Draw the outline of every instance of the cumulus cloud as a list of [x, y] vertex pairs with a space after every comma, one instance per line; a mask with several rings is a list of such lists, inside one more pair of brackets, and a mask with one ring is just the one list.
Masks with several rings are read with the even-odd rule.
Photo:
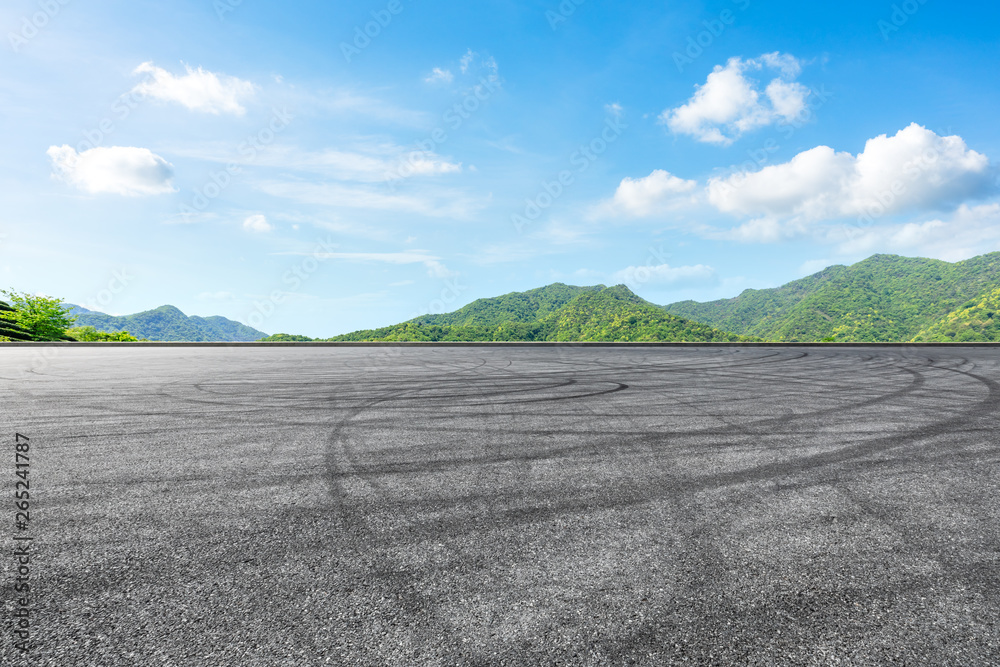
[[68, 145], [50, 147], [47, 152], [52, 161], [55, 176], [81, 190], [93, 194], [108, 193], [130, 196], [154, 195], [175, 192], [172, 182], [174, 173], [172, 165], [146, 148], [128, 147], [98, 147], [79, 153]]
[[145, 62], [135, 69], [134, 74], [148, 74], [147, 79], [133, 89], [133, 93], [169, 102], [176, 102], [192, 110], [219, 115], [224, 113], [228, 114], [243, 115], [246, 111], [243, 102], [254, 95], [256, 87], [253, 83], [229, 76], [219, 75], [201, 68], [194, 69], [185, 65], [187, 73], [181, 76], [176, 76], [167, 70], [155, 66], [150, 62]]
[[653, 266], [631, 266], [619, 271], [612, 276], [613, 282], [624, 284], [631, 287], [636, 287], [648, 284], [657, 285], [670, 285], [714, 283], [718, 280], [717, 274], [713, 266], [701, 265], [673, 267], [668, 264], [661, 264]]
[[760, 170], [711, 179], [707, 187], [708, 201], [720, 211], [742, 215], [782, 219], [797, 223], [860, 216], [872, 218], [916, 210], [935, 210], [986, 194], [992, 187], [992, 170], [986, 156], [968, 148], [960, 136], [943, 137], [914, 123], [893, 136], [881, 135], [868, 141], [863, 152], [857, 155], [820, 146], [798, 154], [790, 162], [765, 167]]
[[626, 215], [633, 217], [645, 217], [671, 209], [690, 201], [697, 185], [696, 181], [682, 179], [664, 170], [654, 170], [650, 175], [642, 178], [626, 178], [622, 180], [612, 200], [604, 205], [605, 212]]
[[242, 225], [244, 230], [256, 233], [266, 233], [271, 231], [274, 229], [265, 216], [260, 214], [256, 214], [248, 217], [243, 221]]
[[430, 75], [423, 80], [428, 83], [450, 83], [453, 81], [454, 77], [451, 71], [442, 69], [438, 67], [435, 67]]
[[[699, 141], [721, 145], [729, 145], [743, 134], [754, 129], [781, 121], [789, 122], [805, 110], [809, 93], [807, 88], [794, 80], [801, 71], [801, 62], [792, 56], [775, 52], [763, 55], [756, 59], [744, 60], [738, 57], [731, 58], [725, 66], [716, 66], [703, 85], [696, 86], [695, 94], [685, 105], [662, 112], [660, 119], [675, 133], [693, 136]], [[761, 93], [758, 82], [747, 76], [747, 72], [773, 70], [779, 75], [771, 81]]]

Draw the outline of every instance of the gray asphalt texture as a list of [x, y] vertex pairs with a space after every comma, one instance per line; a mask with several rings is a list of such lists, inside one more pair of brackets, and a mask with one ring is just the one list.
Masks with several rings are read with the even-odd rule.
[[[470, 348], [32, 348], [0, 350], [3, 442], [19, 432], [31, 437], [35, 605], [31, 665], [1000, 665], [1000, 383], [1000, 348], [502, 348]], [[12, 445], [4, 447], [0, 493], [9, 498], [14, 486]], [[23, 664], [12, 646], [6, 614], [0, 665]], [[12, 558], [2, 560], [5, 607], [12, 608]], [[13, 507], [0, 518], [5, 546], [11, 544]]]

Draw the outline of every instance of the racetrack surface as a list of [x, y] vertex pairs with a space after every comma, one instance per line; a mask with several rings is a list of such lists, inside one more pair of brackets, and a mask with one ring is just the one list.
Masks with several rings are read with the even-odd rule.
[[[1000, 349], [895, 347], [590, 348], [569, 345], [542, 347], [272, 348], [0, 348], [1, 439], [12, 444], [15, 431], [31, 437], [34, 622], [30, 665], [665, 665], [1000, 665], [1000, 434]], [[7, 613], [0, 664], [19, 664]], [[14, 488], [13, 454], [3, 454], [0, 494]], [[5, 611], [12, 608], [13, 560], [3, 557]], [[10, 553], [13, 508], [2, 515], [4, 553]]]

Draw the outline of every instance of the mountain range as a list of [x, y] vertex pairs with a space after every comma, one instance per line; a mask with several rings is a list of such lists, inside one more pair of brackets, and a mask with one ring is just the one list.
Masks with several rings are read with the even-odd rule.
[[[579, 287], [557, 283], [536, 289], [477, 300], [451, 313], [424, 315], [393, 326], [347, 333], [324, 341], [701, 341], [880, 342], [1000, 342], [1000, 251], [957, 262], [879, 254], [850, 266], [837, 265], [774, 289], [747, 289], [737, 297], [707, 302], [683, 301], [662, 306], [643, 300], [623, 285]], [[76, 320], [75, 325], [112, 333], [124, 331], [146, 340], [203, 342], [310, 341], [309, 337], [278, 334], [272, 336], [225, 317], [189, 317], [172, 305], [130, 315], [115, 316], [64, 303]], [[2, 317], [11, 308], [0, 301], [0, 337], [25, 340], [28, 334]]]
[[748, 339], [670, 314], [663, 309], [640, 298], [623, 285], [608, 287], [603, 286], [577, 287], [557, 283], [546, 287], [476, 301], [453, 313], [423, 316], [397, 325], [374, 330], [360, 331], [328, 339], [332, 341], [660, 341], [739, 341]]
[[[752, 340], [802, 342], [1000, 342], [1000, 321], [993, 318], [1000, 310], [1000, 251], [953, 263], [931, 259], [879, 254], [850, 266], [837, 265], [777, 288], [745, 291], [737, 297], [702, 303], [687, 300], [659, 307], [636, 296], [625, 285], [581, 287], [560, 284], [475, 301], [451, 313], [423, 316], [394, 326], [354, 332], [327, 340], [337, 341], [721, 341]], [[304, 337], [280, 334], [264, 340], [310, 340]]]
[[850, 266], [832, 266], [818, 273], [773, 289], [747, 290], [735, 298], [702, 303], [685, 301], [664, 306], [668, 312], [738, 334], [773, 341], [818, 341], [826, 339], [863, 342], [983, 342], [1000, 340], [1000, 331], [994, 319], [1000, 297], [1000, 251], [953, 263], [923, 258], [910, 258], [893, 255], [876, 255]]
[[188, 316], [174, 306], [167, 305], [151, 310], [124, 316], [114, 316], [70, 304], [64, 304], [76, 318], [75, 327], [93, 326], [98, 331], [112, 332], [127, 331], [138, 338], [154, 341], [186, 342], [249, 342], [261, 339], [267, 334], [235, 321], [219, 316], [206, 317]]

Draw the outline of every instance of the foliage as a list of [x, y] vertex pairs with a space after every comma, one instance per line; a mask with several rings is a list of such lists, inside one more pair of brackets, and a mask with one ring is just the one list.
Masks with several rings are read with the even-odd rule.
[[1000, 299], [1000, 286], [998, 288], [988, 291], [923, 329], [912, 339], [916, 342], [983, 342], [1000, 341]]
[[285, 334], [283, 333], [280, 333], [261, 338], [259, 342], [313, 342], [312, 338], [306, 336]]
[[[493, 299], [481, 299], [456, 312], [435, 317], [434, 323], [421, 318], [390, 327], [355, 332], [329, 339], [333, 341], [391, 341], [456, 342], [467, 341], [490, 342], [525, 341], [686, 341], [691, 342], [748, 340], [667, 313], [662, 309], [641, 299], [624, 286], [579, 288], [558, 284], [529, 292], [525, 298], [516, 293]], [[511, 312], [517, 317], [529, 317], [533, 313], [543, 313], [538, 319], [525, 321], [501, 319]], [[560, 307], [554, 306], [570, 294], [575, 294]]]
[[64, 307], [59, 299], [4, 290], [0, 290], [0, 294], [6, 295], [10, 305], [0, 312], [0, 334], [13, 339], [11, 332], [24, 332], [32, 341], [58, 341], [64, 337], [67, 329], [73, 324], [75, 318], [70, 315], [69, 308]]
[[603, 285], [588, 287], [571, 286], [559, 283], [523, 292], [514, 292], [497, 297], [477, 300], [451, 313], [432, 315], [426, 315], [415, 318], [410, 322], [425, 324], [458, 327], [484, 327], [491, 328], [516, 323], [529, 324], [543, 319], [550, 314], [561, 308], [580, 295], [605, 289]]
[[[980, 304], [1000, 282], [1000, 253], [992, 253], [954, 264], [932, 259], [877, 255], [849, 267], [835, 266], [809, 277], [775, 289], [746, 291], [736, 298], [706, 303], [680, 302], [665, 307], [666, 311], [723, 329], [768, 340], [809, 342], [832, 338], [839, 341], [880, 342], [901, 342], [915, 340], [921, 335], [946, 336], [940, 327], [931, 331], [930, 327], [969, 303]], [[971, 324], [960, 331], [955, 329], [955, 336], [995, 336], [978, 340], [1000, 340], [991, 328]]]
[[28, 341], [32, 340], [30, 333], [14, 324], [9, 318], [15, 312], [14, 309], [4, 302], [0, 300], [0, 342]]
[[166, 305], [153, 310], [124, 316], [113, 316], [73, 306], [73, 312], [77, 318], [77, 324], [83, 326], [91, 326], [100, 331], [114, 333], [126, 331], [142, 339], [162, 341], [209, 342], [250, 342], [259, 340], [264, 337], [265, 333], [231, 320], [217, 316], [204, 318], [195, 316], [187, 316], [174, 306]]
[[66, 333], [67, 336], [79, 342], [136, 342], [139, 340], [127, 331], [109, 332], [99, 331], [92, 326], [70, 328]]

